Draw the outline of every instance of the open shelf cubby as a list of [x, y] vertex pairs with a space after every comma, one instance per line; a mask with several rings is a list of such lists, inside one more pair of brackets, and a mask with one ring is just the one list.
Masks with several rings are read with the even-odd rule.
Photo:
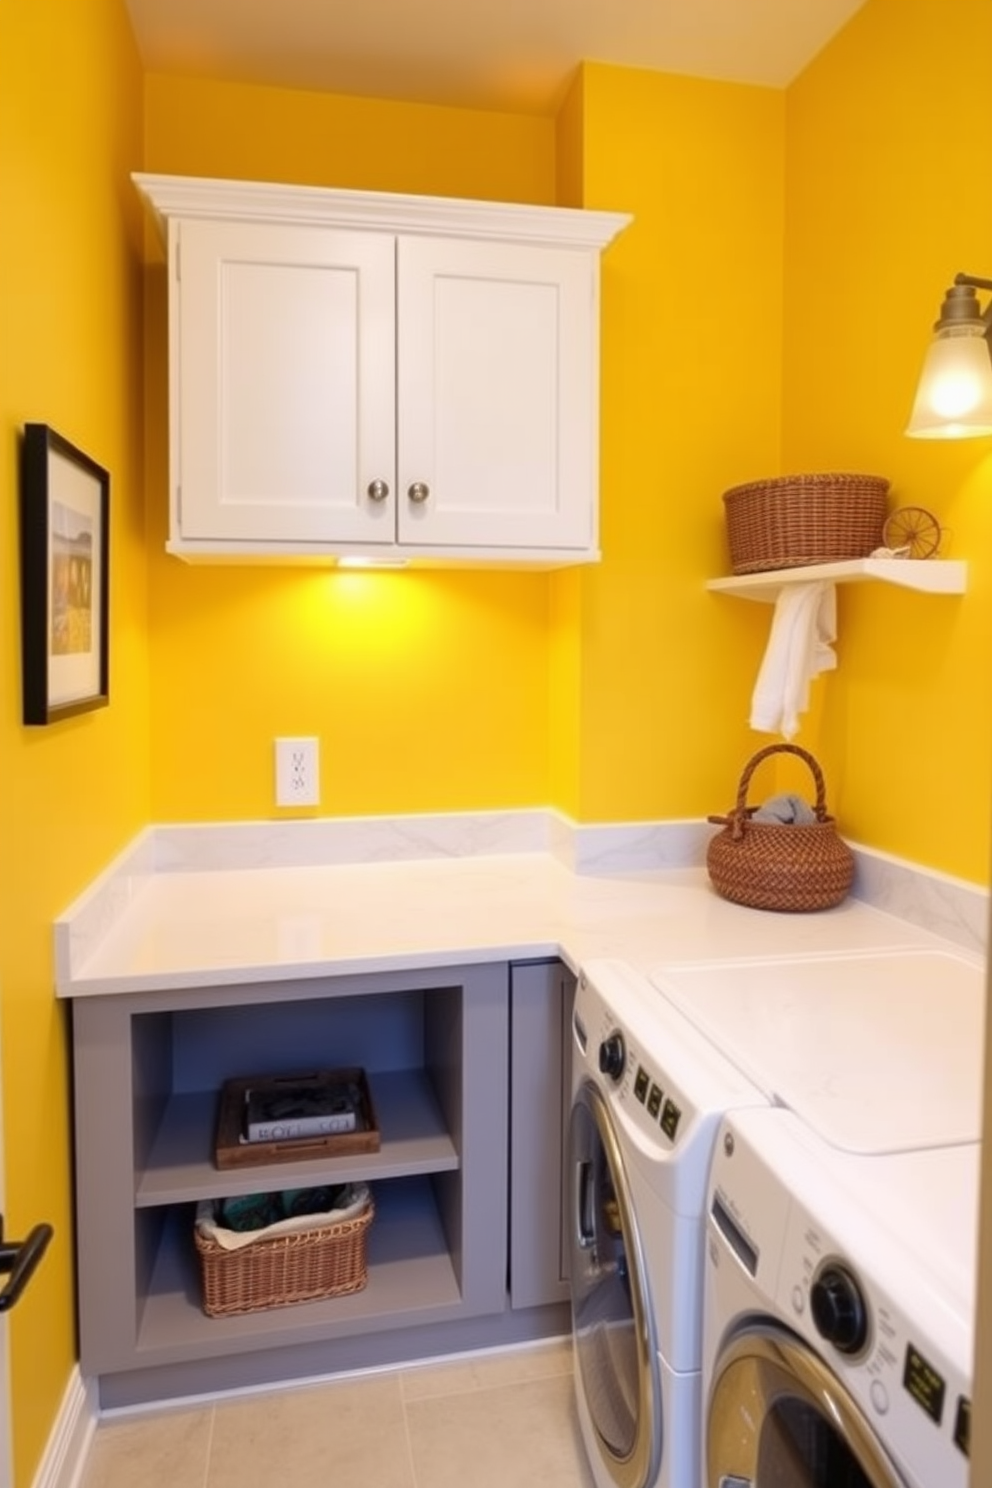
[[[75, 1064], [81, 1368], [87, 1376], [115, 1376], [227, 1356], [500, 1312], [506, 1303], [508, 1205], [509, 967], [496, 964], [160, 992], [117, 993], [78, 999], [73, 1008]], [[203, 1312], [199, 1255], [192, 1240], [196, 1204], [201, 1200], [361, 1180], [370, 1185], [376, 1207], [367, 1242], [367, 1284], [352, 1294], [218, 1318]], [[311, 1147], [300, 1157], [218, 1168], [215, 1149], [220, 1090], [226, 1079], [347, 1067], [364, 1070], [381, 1139], [377, 1151], [328, 1154]]]

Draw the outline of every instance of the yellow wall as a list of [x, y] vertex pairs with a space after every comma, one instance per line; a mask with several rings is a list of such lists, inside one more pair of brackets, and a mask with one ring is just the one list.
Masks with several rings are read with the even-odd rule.
[[[549, 581], [547, 575], [483, 572], [362, 574], [291, 570], [190, 568], [165, 555], [165, 288], [160, 270], [149, 285], [149, 444], [151, 613], [154, 681], [152, 727], [153, 813], [157, 820], [221, 819], [273, 816], [273, 737], [312, 733], [321, 741], [322, 814], [345, 815], [541, 805], [548, 800]], [[147, 167], [151, 171], [294, 181], [321, 185], [538, 202], [554, 200], [554, 124], [547, 120], [151, 77], [146, 89]]]
[[538, 203], [552, 202], [555, 182], [554, 122], [547, 119], [153, 75], [145, 79], [147, 171], [285, 182], [350, 189], [391, 191]]
[[603, 278], [602, 435], [602, 565], [581, 573], [581, 674], [578, 722], [581, 750], [577, 800], [563, 802], [584, 822], [699, 816], [731, 805], [737, 765], [755, 746], [745, 733], [750, 679], [734, 664], [744, 637], [756, 635], [757, 616], [736, 612], [704, 591], [705, 580], [726, 568], [722, 491], [738, 481], [779, 468], [783, 244], [784, 99], [781, 92], [587, 64], [583, 70], [583, 205], [629, 209], [636, 219], [606, 256]]
[[928, 599], [876, 586], [839, 591], [839, 670], [827, 680], [820, 730], [810, 736], [832, 783], [832, 802], [842, 823], [856, 839], [978, 882], [987, 882], [992, 779], [992, 690], [988, 684], [992, 611], [992, 440], [919, 442], [903, 436], [925, 347], [945, 289], [958, 271], [992, 276], [992, 191], [989, 187], [988, 57], [992, 51], [992, 9], [985, 0], [872, 0], [787, 93], [784, 469], [876, 471], [892, 480], [892, 505], [924, 505], [946, 526], [945, 552], [968, 562], [968, 593], [960, 599]]
[[[70, 1168], [65, 1021], [51, 994], [50, 919], [145, 821], [272, 816], [271, 739], [278, 733], [317, 733], [323, 745], [325, 815], [558, 804], [584, 820], [695, 816], [730, 806], [742, 762], [765, 740], [746, 729], [750, 691], [767, 633], [767, 611], [704, 592], [705, 577], [726, 567], [721, 491], [731, 484], [783, 468], [876, 468], [893, 478], [899, 499], [931, 505], [952, 530], [951, 551], [971, 566], [964, 600], [926, 600], [875, 590], [841, 592], [840, 671], [821, 685], [801, 740], [823, 756], [836, 812], [849, 836], [985, 882], [989, 811], [990, 452], [986, 444], [916, 446], [900, 436], [919, 358], [942, 291], [957, 269], [992, 273], [983, 68], [992, 22], [984, 0], [874, 0], [786, 93], [586, 64], [557, 122], [142, 76], [120, 1], [39, 0], [0, 17], [0, 410], [7, 541], [0, 545], [5, 647], [0, 712], [0, 977], [6, 1124], [10, 1232], [53, 1218], [58, 1239], [12, 1323], [18, 1488], [27, 1488], [74, 1358], [70, 1258]], [[165, 555], [164, 276], [159, 262], [145, 275], [147, 396], [143, 410], [138, 207], [126, 174], [135, 168], [632, 210], [637, 221], [606, 255], [603, 279], [603, 565], [561, 576], [497, 573], [356, 575], [187, 567]], [[15, 495], [17, 429], [28, 418], [51, 422], [113, 472], [111, 708], [41, 731], [20, 726]], [[956, 34], [952, 65], [934, 66]]]
[[[149, 816], [147, 641], [141, 440], [141, 219], [126, 177], [141, 161], [141, 74], [122, 0], [39, 0], [0, 9], [0, 517], [0, 638], [0, 973], [8, 1235], [19, 1239], [40, 1219], [54, 1223], [55, 1237], [31, 1286], [10, 1317], [16, 1484], [28, 1488], [62, 1398], [75, 1355], [72, 1254], [67, 1008], [53, 1001], [50, 922]], [[26, 729], [21, 725], [17, 481], [19, 431], [26, 421], [49, 423], [111, 472], [111, 702], [108, 708], [47, 727]]]

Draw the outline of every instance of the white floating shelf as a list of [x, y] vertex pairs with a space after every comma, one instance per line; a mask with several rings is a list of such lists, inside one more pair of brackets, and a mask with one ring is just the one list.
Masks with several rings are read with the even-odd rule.
[[966, 587], [966, 565], [964, 561], [932, 559], [927, 560], [866, 558], [708, 580], [706, 586], [708, 590], [757, 601], [773, 603], [784, 586], [820, 580], [839, 583], [877, 581], [929, 594], [963, 594]]

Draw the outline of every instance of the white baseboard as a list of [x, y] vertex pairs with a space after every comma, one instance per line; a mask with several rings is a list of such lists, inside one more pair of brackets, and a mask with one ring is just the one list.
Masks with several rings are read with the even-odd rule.
[[74, 1367], [41, 1462], [31, 1488], [78, 1488], [86, 1463], [88, 1453], [98, 1420], [95, 1385], [83, 1382], [78, 1366]]

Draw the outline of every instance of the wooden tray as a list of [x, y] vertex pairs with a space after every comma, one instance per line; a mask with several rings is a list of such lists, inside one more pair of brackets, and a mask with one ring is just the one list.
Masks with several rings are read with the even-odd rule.
[[[380, 1148], [380, 1133], [365, 1072], [360, 1068], [310, 1071], [290, 1076], [257, 1075], [232, 1078], [224, 1082], [221, 1093], [215, 1147], [215, 1164], [221, 1169], [256, 1165], [284, 1161], [298, 1161], [318, 1155], [335, 1156], [377, 1152]], [[272, 1141], [242, 1141], [245, 1093], [249, 1090], [264, 1091], [286, 1085], [287, 1080], [304, 1089], [316, 1089], [326, 1082], [348, 1081], [357, 1085], [360, 1093], [359, 1119], [364, 1125], [354, 1131], [309, 1135]]]

